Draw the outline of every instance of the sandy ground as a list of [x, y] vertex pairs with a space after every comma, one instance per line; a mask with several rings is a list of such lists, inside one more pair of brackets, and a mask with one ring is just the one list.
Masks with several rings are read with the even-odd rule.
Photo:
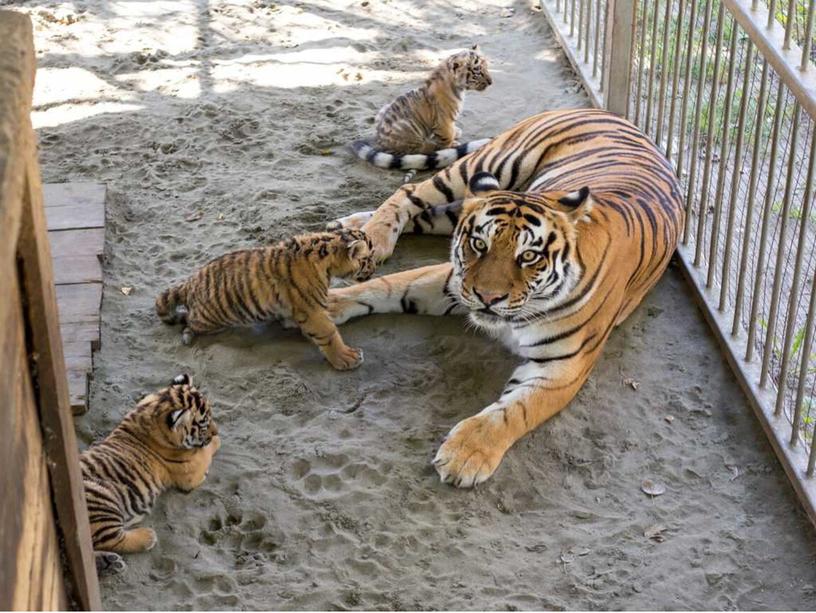
[[[367, 131], [377, 109], [449, 53], [477, 41], [493, 62], [494, 86], [468, 97], [462, 123], [467, 137], [488, 136], [539, 110], [587, 105], [541, 14], [520, 0], [440, 2], [316, 0], [312, 2], [123, 1], [13, 2], [33, 16], [40, 62], [34, 119], [40, 136], [45, 181], [103, 181], [109, 188], [102, 350], [96, 355], [90, 414], [76, 421], [83, 444], [105, 434], [143, 393], [161, 386], [179, 371], [191, 372], [214, 400], [225, 443], [204, 486], [192, 494], [167, 493], [145, 523], [157, 529], [160, 543], [150, 554], [130, 556], [128, 574], [102, 582], [104, 605], [110, 609], [603, 608], [803, 609], [816, 606], [816, 537], [675, 269], [613, 337], [591, 379], [568, 409], [515, 446], [491, 481], [471, 492], [441, 485], [429, 463], [446, 430], [496, 398], [516, 359], [455, 319], [379, 316], [344, 326], [344, 337], [367, 352], [364, 368], [348, 374], [335, 373], [297, 333], [278, 330], [232, 333], [183, 347], [176, 329], [161, 325], [151, 309], [156, 293], [214, 255], [320, 226], [336, 216], [374, 207], [399, 185], [400, 175], [372, 169], [348, 157], [342, 145]], [[386, 271], [445, 259], [445, 239], [405, 238]], [[646, 476], [667, 484], [667, 493], [652, 500], [639, 490]]]

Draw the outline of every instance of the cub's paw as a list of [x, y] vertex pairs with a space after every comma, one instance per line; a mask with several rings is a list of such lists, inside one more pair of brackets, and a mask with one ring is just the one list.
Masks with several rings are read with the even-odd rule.
[[456, 487], [469, 488], [485, 481], [492, 475], [499, 465], [509, 445], [505, 444], [506, 436], [495, 422], [495, 416], [488, 413], [471, 417], [460, 422], [453, 428], [437, 452], [433, 464], [442, 482], [451, 484]]
[[330, 357], [327, 357], [334, 368], [341, 371], [354, 369], [360, 366], [364, 360], [363, 350], [346, 346], [336, 352], [336, 354]]
[[326, 226], [327, 231], [336, 231], [342, 229], [360, 229], [374, 216], [374, 211], [365, 211], [351, 214], [329, 222]]
[[98, 576], [110, 576], [119, 574], [125, 571], [127, 566], [122, 556], [114, 552], [102, 551], [94, 551], [96, 568]]

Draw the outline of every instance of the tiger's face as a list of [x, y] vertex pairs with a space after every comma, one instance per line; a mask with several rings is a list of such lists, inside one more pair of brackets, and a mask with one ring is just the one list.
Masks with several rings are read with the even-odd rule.
[[190, 376], [185, 373], [176, 377], [170, 386], [146, 397], [140, 402], [134, 412], [136, 420], [149, 435], [152, 441], [162, 447], [174, 449], [193, 449], [207, 446], [219, 432], [212, 417], [211, 405], [206, 397], [194, 387]]
[[587, 187], [575, 193], [559, 192], [537, 194], [500, 191], [497, 179], [488, 173], [478, 173], [470, 182], [472, 197], [465, 200], [462, 214], [454, 234], [452, 257], [454, 272], [453, 287], [458, 290], [460, 302], [470, 309], [472, 322], [485, 327], [496, 326], [508, 321], [522, 321], [554, 306], [573, 289], [580, 275], [580, 265], [576, 257], [577, 224], [591, 209], [591, 200]]
[[488, 69], [488, 60], [479, 52], [478, 45], [474, 45], [470, 50], [464, 51], [453, 55], [448, 58], [447, 64], [453, 75], [457, 86], [463, 89], [482, 91], [492, 84], [492, 78]]
[[373, 275], [376, 265], [371, 240], [362, 230], [344, 230], [345, 234], [344, 239], [346, 244], [347, 258], [347, 272], [342, 276], [348, 276], [352, 277], [357, 281], [364, 281], [369, 279]]

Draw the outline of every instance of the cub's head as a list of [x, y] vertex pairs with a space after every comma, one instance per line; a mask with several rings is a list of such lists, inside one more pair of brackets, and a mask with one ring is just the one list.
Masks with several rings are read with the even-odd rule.
[[175, 449], [191, 449], [205, 447], [219, 432], [212, 417], [210, 404], [207, 398], [193, 386], [191, 377], [185, 373], [176, 377], [170, 386], [147, 396], [141, 400], [131, 415], [132, 422], [141, 430], [140, 434], [160, 447]]
[[592, 199], [586, 186], [576, 192], [520, 193], [500, 190], [497, 178], [485, 172], [474, 175], [469, 183], [470, 196], [464, 200], [462, 212], [452, 241], [452, 260], [454, 268], [453, 287], [458, 290], [460, 301], [471, 310], [471, 318], [476, 324], [489, 327], [499, 325], [504, 321], [522, 321], [555, 305], [573, 289], [580, 274], [580, 264], [576, 256], [577, 226], [592, 208]]
[[474, 45], [471, 49], [457, 53], [447, 58], [446, 64], [453, 76], [457, 86], [463, 89], [482, 91], [492, 84], [492, 78], [488, 70], [488, 60], [479, 52], [478, 45]]
[[376, 267], [371, 240], [362, 230], [355, 230], [345, 229], [338, 232], [341, 245], [339, 251], [339, 269], [336, 276], [343, 277], [351, 277], [358, 281], [364, 281], [370, 278], [374, 272]]

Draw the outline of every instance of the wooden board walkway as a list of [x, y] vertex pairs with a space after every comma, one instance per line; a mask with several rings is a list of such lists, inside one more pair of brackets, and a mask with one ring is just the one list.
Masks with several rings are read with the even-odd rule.
[[60, 326], [67, 372], [71, 407], [74, 414], [81, 414], [87, 411], [89, 381], [93, 367], [93, 352], [100, 347], [100, 313], [102, 297], [102, 269], [101, 262], [104, 246], [105, 205], [106, 187], [100, 184], [88, 183], [67, 183], [63, 184], [43, 184], [43, 191], [48, 233], [52, 257]]

